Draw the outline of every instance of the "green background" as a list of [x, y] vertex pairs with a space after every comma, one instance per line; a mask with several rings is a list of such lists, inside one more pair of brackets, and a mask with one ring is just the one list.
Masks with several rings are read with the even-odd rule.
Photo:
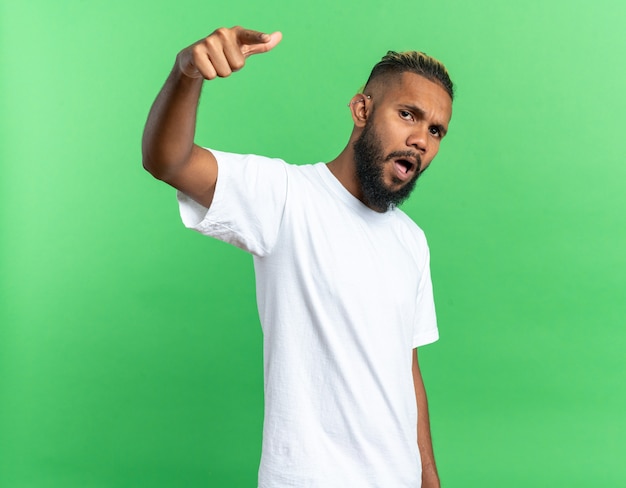
[[255, 487], [262, 426], [262, 374], [261, 333], [256, 314], [251, 258], [241, 251], [183, 229], [172, 189], [150, 177], [141, 167], [140, 138], [147, 113], [179, 50], [220, 26], [240, 25], [285, 34], [274, 52], [252, 58], [242, 72], [204, 87], [197, 142], [225, 150], [278, 156], [297, 164], [329, 160], [343, 148], [352, 126], [346, 104], [386, 49], [420, 49], [445, 61], [458, 87], [452, 125], [437, 159], [405, 208], [429, 235], [441, 341], [420, 351], [430, 398], [435, 447], [444, 487], [626, 487], [625, 294], [626, 249], [624, 135], [626, 125], [624, 3], [620, 1], [420, 2], [405, 0], [346, 2], [323, 0], [316, 2], [79, 1], [3, 0], [0, 13], [0, 158], [1, 259], [0, 332], [0, 484], [3, 488], [170, 487], [174, 486]]

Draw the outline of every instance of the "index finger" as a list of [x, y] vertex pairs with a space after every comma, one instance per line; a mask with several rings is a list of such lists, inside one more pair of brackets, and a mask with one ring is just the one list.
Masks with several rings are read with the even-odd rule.
[[237, 43], [242, 53], [246, 58], [253, 54], [255, 54], [267, 52], [274, 48], [282, 39], [282, 33], [276, 32], [269, 34], [236, 26], [232, 30], [235, 35]]
[[282, 39], [282, 32], [275, 32], [269, 35], [267, 34], [263, 34], [264, 41], [259, 43], [243, 45], [241, 46], [241, 50], [245, 57], [248, 57], [253, 54], [265, 53], [273, 49]]
[[240, 45], [251, 45], [268, 42], [270, 40], [270, 36], [268, 34], [248, 29], [239, 28], [236, 33], [237, 40]]

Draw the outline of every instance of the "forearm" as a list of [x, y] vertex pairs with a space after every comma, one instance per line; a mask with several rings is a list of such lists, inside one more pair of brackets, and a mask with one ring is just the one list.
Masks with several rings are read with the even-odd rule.
[[197, 112], [203, 81], [227, 77], [244, 66], [246, 58], [252, 55], [268, 52], [280, 42], [282, 35], [278, 32], [267, 34], [238, 27], [220, 28], [207, 37], [182, 50], [178, 55], [174, 67], [151, 108], [144, 131], [142, 142], [143, 166], [155, 177], [166, 182], [208, 209], [212, 203], [217, 181], [218, 163], [212, 153], [194, 144]]
[[413, 377], [416, 401], [418, 411], [417, 434], [417, 441], [421, 459], [422, 469], [422, 488], [438, 488], [440, 484], [433, 450], [427, 396], [423, 381], [417, 360], [417, 353], [415, 351], [413, 361]]
[[197, 109], [203, 82], [203, 78], [192, 78], [185, 75], [179, 69], [178, 59], [175, 65], [151, 108], [144, 131], [142, 142], [143, 166], [157, 178], [167, 180], [168, 176], [180, 169], [190, 157], [194, 143]]

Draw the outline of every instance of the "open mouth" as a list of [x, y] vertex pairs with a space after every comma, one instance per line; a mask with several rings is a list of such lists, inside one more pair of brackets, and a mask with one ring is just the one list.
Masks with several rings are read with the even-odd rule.
[[409, 176], [410, 172], [411, 174], [417, 165], [415, 163], [407, 159], [400, 158], [394, 160], [394, 164], [398, 173], [401, 178], [404, 177], [403, 179]]

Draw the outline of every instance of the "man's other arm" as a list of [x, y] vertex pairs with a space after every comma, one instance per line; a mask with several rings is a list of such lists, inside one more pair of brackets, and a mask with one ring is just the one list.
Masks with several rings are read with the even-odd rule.
[[194, 143], [197, 109], [203, 82], [218, 77], [226, 77], [242, 68], [250, 55], [267, 52], [275, 47], [283, 36], [277, 32], [270, 35], [238, 27], [217, 29], [211, 35], [184, 49], [177, 56], [175, 65], [151, 108], [144, 131], [142, 142], [143, 167], [156, 178], [162, 180], [186, 194], [208, 209], [212, 201], [217, 179], [217, 162], [212, 153]]
[[421, 459], [422, 467], [422, 488], [440, 488], [440, 482], [435, 462], [431, 436], [427, 397], [418, 361], [417, 353], [417, 349], [414, 349], [412, 367], [413, 380], [418, 411], [418, 423], [417, 427], [418, 433], [418, 437], [417, 441]]

